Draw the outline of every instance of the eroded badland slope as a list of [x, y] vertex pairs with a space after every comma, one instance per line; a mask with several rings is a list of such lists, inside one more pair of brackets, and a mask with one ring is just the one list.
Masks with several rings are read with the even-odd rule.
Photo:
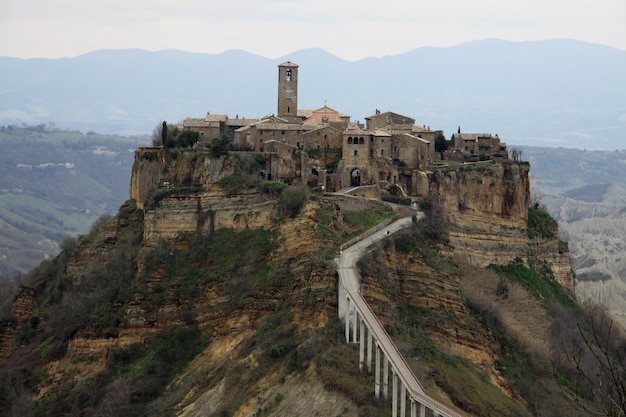
[[[302, 188], [252, 179], [255, 161], [236, 156], [214, 158], [197, 151], [180, 152], [174, 157], [161, 149], [137, 151], [128, 201], [116, 216], [76, 242], [66, 242], [60, 255], [36, 268], [2, 317], [0, 339], [0, 415], [44, 416], [73, 415], [282, 416], [384, 416], [390, 413], [389, 403], [374, 398], [372, 376], [358, 369], [358, 346], [346, 344], [342, 326], [336, 317], [337, 279], [333, 261], [343, 243], [376, 224], [400, 214], [379, 201], [311, 193]], [[572, 326], [565, 318], [577, 311], [570, 297], [573, 287], [566, 248], [550, 235], [528, 233], [528, 164], [509, 162], [442, 169], [431, 174], [429, 198], [421, 203], [427, 219], [388, 239], [361, 261], [364, 294], [428, 390], [475, 416], [584, 415], [572, 398], [586, 398], [558, 348], [563, 333], [554, 333], [555, 325]]]

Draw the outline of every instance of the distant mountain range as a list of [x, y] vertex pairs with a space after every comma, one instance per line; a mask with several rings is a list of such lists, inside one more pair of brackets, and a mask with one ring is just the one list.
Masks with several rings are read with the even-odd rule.
[[419, 48], [403, 54], [348, 62], [319, 49], [301, 50], [275, 60], [236, 50], [211, 55], [169, 50], [150, 52], [142, 50], [101, 50], [65, 59], [23, 59], [0, 57], [0, 125], [55, 122], [62, 128], [121, 134], [149, 133], [161, 119], [173, 123], [188, 117], [203, 117], [207, 111], [241, 117], [259, 117], [276, 112], [277, 65], [287, 60], [299, 64], [299, 109], [314, 109], [327, 105], [360, 121], [378, 109], [394, 111], [415, 118], [417, 123], [444, 130], [447, 138], [461, 126], [462, 131], [498, 133], [508, 144], [521, 145], [614, 150], [624, 148], [626, 143], [626, 50], [568, 40], [518, 42], [483, 40], [446, 48]]

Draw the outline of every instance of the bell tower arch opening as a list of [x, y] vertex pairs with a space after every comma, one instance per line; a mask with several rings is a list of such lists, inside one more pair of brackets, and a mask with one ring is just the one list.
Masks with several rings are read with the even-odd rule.
[[298, 76], [298, 65], [289, 61], [279, 64], [278, 79], [278, 107], [277, 116], [286, 119], [290, 122], [298, 122], [297, 111], [297, 98]]

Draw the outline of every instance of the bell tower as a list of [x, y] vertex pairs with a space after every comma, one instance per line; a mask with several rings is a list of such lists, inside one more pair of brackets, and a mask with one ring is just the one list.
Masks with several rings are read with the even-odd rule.
[[298, 122], [297, 111], [297, 98], [298, 76], [298, 65], [288, 61], [279, 65], [278, 80], [278, 109], [277, 116], [286, 119], [290, 122]]

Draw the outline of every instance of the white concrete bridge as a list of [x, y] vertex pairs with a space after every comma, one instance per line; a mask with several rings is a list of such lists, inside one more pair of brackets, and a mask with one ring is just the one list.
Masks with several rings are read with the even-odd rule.
[[342, 250], [338, 263], [339, 284], [338, 299], [338, 314], [345, 324], [346, 343], [359, 343], [359, 363], [362, 370], [365, 366], [370, 373], [374, 365], [374, 395], [379, 398], [391, 399], [392, 417], [407, 417], [407, 404], [411, 417], [423, 417], [427, 415], [451, 417], [467, 417], [467, 414], [427, 394], [407, 363], [366, 302], [361, 293], [360, 277], [356, 270], [356, 262], [375, 242], [411, 224], [413, 218], [405, 217], [381, 228], [379, 227]]

